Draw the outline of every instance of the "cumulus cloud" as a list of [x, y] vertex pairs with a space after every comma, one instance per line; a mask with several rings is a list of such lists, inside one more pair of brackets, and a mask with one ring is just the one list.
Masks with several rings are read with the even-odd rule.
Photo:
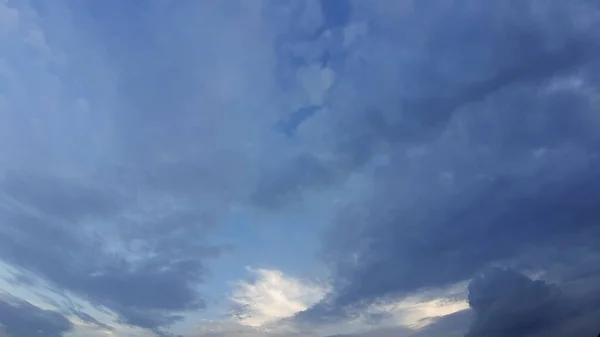
[[531, 335], [570, 316], [574, 310], [557, 287], [549, 285], [542, 281], [534, 281], [515, 271], [495, 269], [474, 279], [469, 286], [469, 303], [476, 316], [475, 321], [466, 336], [502, 336], [506, 335], [517, 336]]
[[[533, 280], [513, 270], [507, 269], [493, 269], [472, 280], [469, 286], [469, 303], [476, 316], [466, 336], [531, 336], [548, 335], [552, 336], [569, 335], [595, 335], [598, 328], [597, 324], [592, 318], [597, 314], [600, 303], [589, 298], [585, 300], [572, 297], [562, 291], [557, 285], [549, 284], [541, 280]], [[599, 291], [596, 286], [595, 292]]]

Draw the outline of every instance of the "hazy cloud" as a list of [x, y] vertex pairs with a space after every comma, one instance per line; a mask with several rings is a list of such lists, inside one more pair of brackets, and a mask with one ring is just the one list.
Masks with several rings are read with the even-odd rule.
[[[20, 189], [5, 188], [3, 197], [7, 202], [1, 218], [6, 225], [0, 235], [2, 246], [0, 252], [6, 261], [31, 271], [51, 282], [59, 290], [69, 291], [122, 314], [129, 323], [152, 328], [171, 322], [169, 312], [203, 307], [203, 302], [198, 296], [195, 284], [202, 281], [206, 271], [201, 260], [219, 255], [221, 249], [198, 241], [190, 242], [172, 230], [159, 237], [137, 236], [136, 232], [153, 230], [151, 226], [139, 228], [130, 225], [124, 220], [120, 208], [114, 207], [107, 213], [106, 205], [123, 203], [117, 194], [107, 194], [80, 186], [71, 180], [52, 177], [43, 177], [47, 184], [40, 184], [36, 175], [23, 175]], [[97, 221], [110, 221], [117, 225], [99, 228], [95, 226]], [[9, 187], [16, 184], [8, 175], [4, 182]], [[143, 319], [145, 312], [154, 318]], [[101, 239], [112, 238], [108, 242]], [[173, 225], [173, 221], [164, 225]], [[187, 226], [186, 222], [178, 226]], [[154, 251], [161, 251], [155, 256]], [[194, 257], [187, 256], [193, 252]], [[189, 225], [194, 225], [191, 219]]]
[[73, 326], [69, 320], [64, 316], [57, 312], [44, 310], [29, 303], [7, 295], [3, 295], [0, 299], [0, 333], [4, 333], [11, 337], [30, 336], [35, 336], [40, 335], [52, 337], [61, 337], [65, 333], [71, 330]]
[[[124, 323], [152, 329], [161, 328], [179, 320], [182, 312], [204, 308], [205, 304], [198, 288], [208, 274], [204, 263], [228, 249], [225, 244], [208, 242], [208, 235], [234, 205], [246, 199], [257, 182], [257, 171], [277, 143], [270, 140], [278, 111], [274, 88], [271, 30], [262, 18], [263, 2], [247, 1], [236, 7], [214, 3], [164, 7], [159, 1], [121, 6], [121, 2], [62, 4], [31, 4], [26, 1], [13, 1], [0, 3], [2, 16], [14, 18], [2, 26], [2, 49], [0, 67], [2, 82], [0, 125], [0, 222], [0, 258], [47, 281], [53, 290], [74, 295], [118, 314]], [[198, 22], [198, 15], [215, 20]], [[232, 29], [231, 23], [248, 28]], [[231, 14], [231, 21], [220, 20]], [[273, 106], [263, 104], [270, 99]]]

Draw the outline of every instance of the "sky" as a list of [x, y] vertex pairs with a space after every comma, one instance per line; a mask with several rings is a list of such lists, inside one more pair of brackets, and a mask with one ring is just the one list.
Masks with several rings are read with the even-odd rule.
[[600, 5], [592, 0], [374, 0], [258, 0], [202, 1], [132, 0], [80, 1], [0, 0], [0, 337], [306, 337], [473, 337], [596, 336], [600, 331], [600, 174]]

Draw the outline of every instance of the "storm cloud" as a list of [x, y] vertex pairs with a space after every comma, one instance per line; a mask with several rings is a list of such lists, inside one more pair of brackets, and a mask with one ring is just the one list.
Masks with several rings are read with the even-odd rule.
[[[592, 329], [588, 312], [597, 313], [594, 282], [600, 274], [592, 261], [600, 234], [599, 92], [600, 88], [600, 9], [594, 1], [530, 0], [318, 1], [160, 2], [85, 1], [57, 4], [13, 0], [0, 2], [0, 260], [46, 286], [54, 295], [79, 298], [120, 323], [164, 334], [188, 315], [210, 308], [210, 294], [205, 293], [211, 265], [236, 248], [218, 235], [224, 232], [238, 242], [252, 237], [254, 226], [240, 234], [231, 227], [231, 218], [260, 222], [277, 217], [285, 225], [316, 203], [323, 223], [335, 215], [319, 253], [332, 281], [324, 298], [291, 320], [312, 326], [357, 316], [372, 304], [394, 301], [419, 292], [438, 290], [471, 280], [468, 311], [441, 318], [417, 333], [404, 328], [376, 330], [383, 336], [399, 332], [421, 336], [433, 335], [450, 326], [454, 335], [476, 336], [500, 332], [526, 336], [539, 332], [568, 331], [576, 324]], [[8, 315], [40, 317], [57, 336], [71, 328], [61, 317], [14, 300], [0, 305]], [[101, 328], [113, 327], [84, 312], [64, 313]], [[534, 281], [519, 272], [542, 273], [548, 280]], [[492, 266], [514, 266], [514, 270], [497, 270], [478, 275]], [[521, 309], [522, 321], [510, 315], [512, 309]], [[584, 296], [573, 294], [573, 288], [590, 290]], [[300, 211], [289, 216], [287, 209], [300, 205]]]
[[[541, 280], [533, 280], [513, 270], [507, 269], [492, 269], [472, 280], [469, 286], [469, 304], [475, 315], [469, 331], [465, 336], [529, 336], [548, 335], [552, 336], [589, 334], [593, 335], [597, 333], [598, 325], [593, 319], [600, 308], [600, 302], [590, 297], [586, 300], [571, 297], [556, 285], [547, 283]], [[600, 289], [596, 288], [596, 295]]]
[[512, 270], [500, 270], [496, 269], [474, 279], [469, 286], [469, 303], [476, 316], [475, 320], [467, 336], [501, 336], [505, 335], [518, 336], [530, 335], [543, 330], [571, 315], [574, 310], [557, 287], [549, 285], [541, 281], [534, 281]]
[[[345, 67], [361, 66], [366, 76], [353, 84], [362, 95], [342, 96], [352, 79], [346, 77], [331, 88], [330, 108], [340, 126], [335, 148], [346, 154], [364, 159], [343, 164], [349, 171], [374, 169], [371, 184], [360, 201], [352, 203], [338, 215], [338, 223], [324, 249], [324, 256], [333, 268], [335, 289], [328, 298], [298, 316], [301, 321], [345, 317], [373, 302], [401, 297], [425, 289], [445, 287], [469, 279], [488, 266], [499, 263], [513, 263], [532, 250], [553, 247], [592, 247], [599, 234], [597, 205], [600, 201], [597, 152], [598, 144], [597, 130], [599, 121], [596, 107], [598, 84], [598, 40], [592, 32], [598, 24], [596, 7], [590, 2], [568, 3], [556, 1], [540, 2], [464, 2], [451, 4], [434, 1], [389, 8], [407, 19], [393, 22], [392, 15], [371, 22], [386, 37], [365, 42], [365, 49], [356, 50], [356, 59], [347, 56]], [[531, 268], [550, 268], [549, 261], [528, 261]], [[361, 4], [364, 11], [378, 7]], [[366, 143], [362, 148], [348, 144]]]

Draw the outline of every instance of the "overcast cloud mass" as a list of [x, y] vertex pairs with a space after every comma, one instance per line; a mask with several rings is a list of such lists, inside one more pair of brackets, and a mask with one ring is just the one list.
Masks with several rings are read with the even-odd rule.
[[63, 336], [136, 336], [236, 337], [240, 336], [388, 337], [596, 336], [600, 331], [600, 21], [600, 4], [591, 0], [395, 0], [75, 1], [0, 0], [0, 337]]

